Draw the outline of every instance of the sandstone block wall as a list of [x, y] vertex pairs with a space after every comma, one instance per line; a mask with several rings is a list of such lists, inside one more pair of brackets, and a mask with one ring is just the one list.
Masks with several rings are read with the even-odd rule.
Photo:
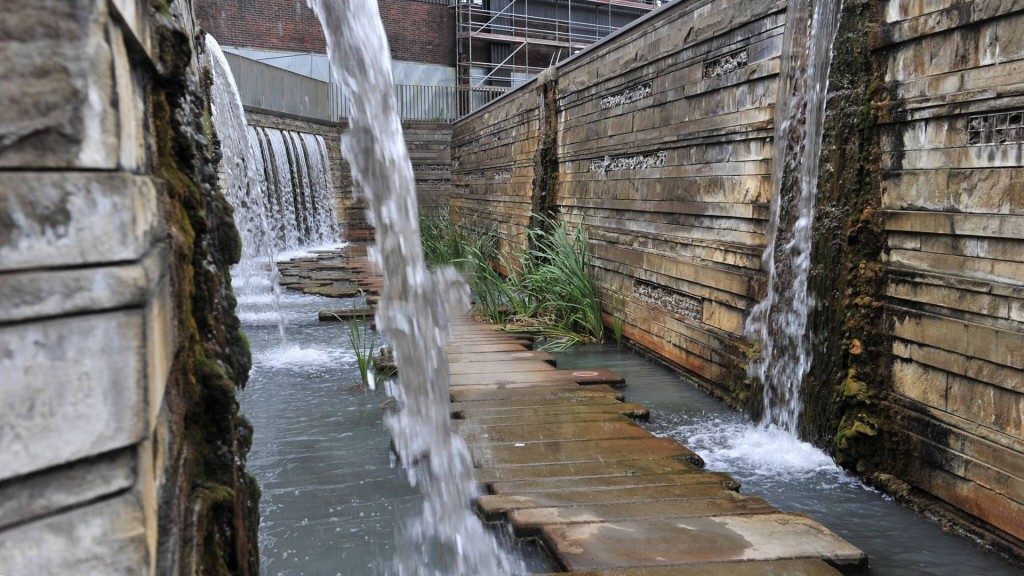
[[[830, 333], [818, 350], [809, 410], [819, 411], [815, 439], [863, 472], [890, 472], [914, 488], [952, 504], [1020, 550], [1024, 535], [1022, 413], [1024, 409], [1024, 326], [1022, 322], [1024, 177], [1022, 6], [1012, 2], [865, 2], [847, 1], [833, 81], [820, 188], [826, 191], [819, 207], [813, 285], [823, 298], [812, 325]], [[748, 346], [742, 327], [752, 306], [766, 291], [759, 261], [766, 243], [774, 113], [786, 4], [777, 0], [684, 0], [669, 5], [554, 69], [556, 110], [545, 109], [547, 82], [534, 81], [459, 121], [453, 129], [453, 211], [500, 232], [503, 249], [521, 250], [539, 184], [548, 185], [544, 135], [554, 132], [556, 204], [563, 219], [586, 226], [606, 317], [624, 320], [623, 333], [634, 342], [698, 376], [709, 390], [736, 405], [755, 404], [757, 395], [743, 373]]]
[[884, 62], [888, 103], [880, 125], [882, 207], [888, 242], [886, 296], [892, 319], [893, 375], [889, 405], [899, 426], [897, 436], [900, 453], [892, 459], [899, 476], [1020, 539], [1024, 537], [1024, 84], [1024, 6], [1014, 2], [913, 2], [890, 0], [884, 4], [877, 48]]
[[[760, 254], [764, 247], [770, 179], [772, 119], [784, 19], [784, 2], [769, 0], [680, 2], [557, 67], [557, 111], [557, 206], [566, 220], [586, 224], [606, 313], [625, 320], [623, 332], [628, 338], [713, 383], [715, 392], [740, 401], [746, 390], [738, 386], [744, 314], [760, 296]], [[476, 215], [483, 225], [495, 224], [510, 245], [522, 247], [529, 218], [541, 113], [539, 86], [534, 83], [457, 124], [452, 138], [455, 160], [453, 207]]]
[[[184, 132], [161, 111], [189, 91], [185, 72], [192, 64], [190, 3], [174, 1], [159, 20], [148, 2], [132, 0], [41, 0], [32, 2], [2, 2], [0, 31], [0, 210], [0, 574], [72, 574], [123, 575], [189, 573], [201, 565], [212, 571], [216, 562], [197, 558], [209, 542], [199, 523], [230, 535], [246, 521], [225, 525], [213, 518], [193, 491], [195, 479], [189, 453], [206, 447], [187, 434], [184, 422], [195, 401], [178, 387], [195, 357], [183, 344], [186, 299], [196, 304], [213, 293], [191, 300], [191, 288], [205, 280], [198, 272], [184, 285], [181, 271], [191, 269], [193, 256], [226, 273], [227, 261], [206, 254], [205, 230], [179, 228], [167, 215], [183, 205], [164, 176], [173, 172], [202, 199], [216, 197], [199, 192], [199, 169], [168, 149]], [[234, 573], [251, 573], [243, 534], [237, 550], [211, 551], [211, 559], [230, 555]], [[222, 349], [209, 345], [205, 355], [227, 372], [248, 364], [247, 352], [233, 365]], [[243, 463], [245, 452], [226, 436], [207, 440], [226, 448], [230, 458]], [[214, 408], [233, 434], [237, 423], [229, 405]], [[225, 325], [223, 343], [234, 343], [238, 334]], [[210, 312], [225, 312], [224, 301], [208, 302]], [[210, 213], [206, 221], [217, 227], [225, 221]], [[181, 240], [187, 233], [195, 244], [186, 247]], [[244, 482], [245, 473], [225, 464]], [[224, 238], [234, 232], [228, 218]], [[203, 205], [191, 205], [197, 218]]]

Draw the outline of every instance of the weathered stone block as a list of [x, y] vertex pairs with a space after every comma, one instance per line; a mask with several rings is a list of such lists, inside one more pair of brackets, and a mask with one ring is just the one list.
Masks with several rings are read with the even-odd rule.
[[0, 271], [138, 260], [145, 253], [161, 231], [156, 191], [151, 178], [111, 173], [37, 173], [0, 173]]
[[148, 565], [142, 510], [137, 498], [131, 494], [127, 494], [0, 533], [0, 574], [15, 576], [25, 575], [134, 576], [141, 574], [140, 567]]
[[0, 167], [77, 168], [116, 169], [118, 160], [118, 126], [111, 61], [111, 51], [105, 36], [106, 25], [109, 18], [106, 0], [39, 0], [28, 2], [5, 0], [0, 6], [3, 17], [0, 27]]
[[910, 361], [900, 361], [895, 362], [893, 368], [893, 388], [895, 392], [905, 397], [941, 410], [946, 410], [946, 401], [948, 381], [949, 377], [947, 373]]
[[17, 325], [0, 329], [0, 408], [0, 420], [3, 424], [0, 440], [0, 480], [14, 477], [133, 444], [143, 437], [146, 414], [143, 390], [143, 315], [141, 310], [124, 311]]
[[174, 325], [173, 312], [174, 307], [169, 279], [165, 279], [157, 289], [146, 310], [145, 342], [146, 350], [146, 366], [148, 417], [148, 427], [154, 426], [164, 403], [164, 396], [175, 351]]
[[136, 463], [131, 451], [126, 450], [106, 455], [36, 475], [15, 483], [7, 483], [0, 487], [0, 529], [10, 525], [24, 523], [131, 487], [136, 477]]
[[141, 262], [120, 265], [62, 270], [28, 271], [10, 274], [0, 274], [0, 324], [19, 321], [52, 317], [71, 314], [140, 306], [144, 304], [160, 279], [167, 264], [167, 252], [158, 248], [151, 251]]

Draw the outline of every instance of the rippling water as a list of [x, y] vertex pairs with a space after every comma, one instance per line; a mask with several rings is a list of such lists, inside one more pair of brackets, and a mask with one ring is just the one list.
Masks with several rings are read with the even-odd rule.
[[263, 575], [362, 575], [385, 574], [382, 564], [394, 556], [394, 527], [420, 512], [421, 498], [390, 460], [389, 436], [383, 426], [381, 404], [386, 395], [358, 390], [360, 379], [344, 322], [320, 323], [315, 315], [318, 309], [343, 307], [347, 302], [285, 291], [280, 304], [288, 322], [288, 344], [280, 344], [276, 319], [243, 317], [253, 353], [254, 365], [248, 386], [240, 395], [241, 407], [254, 426], [254, 442], [248, 466], [262, 487], [260, 542]]
[[[251, 346], [254, 364], [248, 386], [238, 395], [243, 411], [254, 426], [254, 440], [247, 467], [262, 487], [260, 541], [262, 574], [269, 576], [375, 576], [393, 573], [396, 531], [422, 517], [422, 496], [390, 458], [390, 435], [383, 424], [381, 404], [386, 398], [385, 393], [359, 390], [360, 378], [345, 323], [317, 321], [317, 310], [350, 307], [353, 300], [332, 299], [284, 291], [279, 304], [287, 322], [287, 343], [283, 345], [277, 330], [276, 316], [246, 311], [262, 303], [240, 298], [239, 314]], [[534, 573], [553, 570], [536, 547], [528, 544], [521, 549]]]
[[784, 511], [806, 513], [866, 552], [870, 560], [872, 576], [1021, 576], [1022, 570], [962, 538], [945, 533], [937, 525], [865, 485], [838, 467], [820, 450], [777, 429], [764, 429], [707, 395], [669, 369], [628, 351], [618, 352], [614, 345], [581, 347], [558, 355], [559, 368], [606, 368], [621, 374], [627, 381], [626, 400], [643, 404], [652, 411], [648, 428], [657, 435], [674, 437], [705, 458], [709, 470], [728, 472], [743, 484], [742, 493], [760, 496]]

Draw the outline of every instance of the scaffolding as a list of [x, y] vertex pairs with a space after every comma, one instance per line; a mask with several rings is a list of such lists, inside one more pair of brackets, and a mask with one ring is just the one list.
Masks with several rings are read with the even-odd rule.
[[544, 69], [574, 54], [661, 5], [663, 0], [453, 0], [456, 16], [457, 76], [460, 115], [469, 114], [490, 101], [528, 81]]

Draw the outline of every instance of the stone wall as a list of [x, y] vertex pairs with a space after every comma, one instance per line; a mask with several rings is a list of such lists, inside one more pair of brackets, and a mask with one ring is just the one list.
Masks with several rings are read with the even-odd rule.
[[556, 207], [568, 221], [586, 223], [606, 315], [624, 319], [623, 335], [701, 378], [716, 393], [741, 403], [747, 391], [738, 385], [742, 373], [743, 317], [760, 294], [760, 254], [764, 247], [770, 168], [772, 119], [785, 4], [777, 0], [678, 2], [559, 66], [554, 81], [556, 111], [541, 112], [543, 82], [535, 82], [456, 124], [453, 139], [456, 163], [453, 206], [466, 213], [480, 213], [481, 225], [496, 224], [502, 237], [513, 246], [522, 247], [531, 209], [539, 205], [532, 192], [541, 157], [542, 130], [555, 135], [557, 156]]
[[[812, 289], [820, 302], [813, 316], [816, 362], [805, 388], [804, 433], [835, 453], [840, 463], [871, 476], [889, 490], [935, 497], [965, 512], [986, 537], [1021, 552], [1024, 483], [1022, 431], [1024, 334], [1022, 319], [1024, 178], [1022, 55], [1023, 8], [1014, 3], [847, 0], [835, 53], [819, 189]], [[607, 323], [622, 318], [627, 339], [694, 375], [713, 393], [738, 406], [755, 407], [759, 394], [743, 374], [750, 345], [742, 333], [748, 312], [766, 291], [760, 261], [766, 240], [776, 90], [786, 13], [783, 0], [683, 0], [669, 5], [457, 123], [453, 131], [453, 206], [459, 217], [499, 231], [503, 249], [521, 250], [531, 213], [552, 203], [564, 219], [586, 226]]]
[[919, 3], [891, 0], [884, 3], [875, 48], [882, 64], [884, 93], [879, 97], [881, 205], [887, 239], [885, 297], [892, 320], [892, 389], [885, 402], [894, 429], [890, 470], [910, 484], [951, 503], [1016, 538], [1024, 538], [1024, 184], [1024, 5], [1012, 2]]
[[227, 269], [238, 257], [238, 242], [229, 207], [216, 187], [212, 144], [204, 139], [203, 116], [209, 113], [198, 81], [190, 3], [179, 0], [154, 11], [150, 3], [131, 0], [4, 2], [0, 41], [0, 247], [0, 431], [0, 574], [257, 574], [256, 538], [258, 490], [243, 469], [249, 436], [248, 425], [238, 414], [233, 390], [247, 378], [250, 356], [238, 328]]

